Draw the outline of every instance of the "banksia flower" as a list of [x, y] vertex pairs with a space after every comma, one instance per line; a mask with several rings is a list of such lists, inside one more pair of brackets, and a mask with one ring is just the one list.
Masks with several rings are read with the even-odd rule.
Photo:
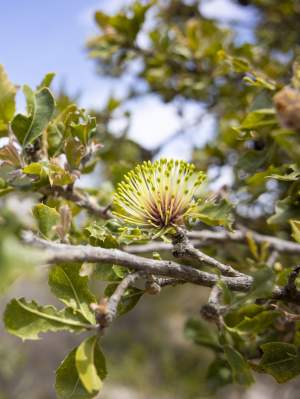
[[175, 227], [183, 225], [190, 219], [197, 218], [198, 203], [194, 196], [205, 179], [205, 173], [195, 171], [195, 166], [182, 161], [161, 159], [152, 163], [149, 161], [137, 166], [125, 176], [124, 180], [119, 184], [113, 201], [114, 215], [125, 222], [143, 229], [154, 229], [160, 235], [167, 233]]

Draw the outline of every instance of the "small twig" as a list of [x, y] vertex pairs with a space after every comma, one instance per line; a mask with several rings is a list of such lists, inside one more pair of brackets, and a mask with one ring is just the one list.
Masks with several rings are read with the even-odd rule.
[[222, 311], [220, 303], [220, 298], [222, 294], [222, 292], [218, 285], [215, 285], [212, 289], [209, 296], [208, 301], [208, 303], [202, 306], [200, 311], [201, 315], [204, 319], [208, 321], [212, 321], [216, 323], [219, 328], [222, 324], [223, 322], [222, 315]]
[[124, 277], [124, 278], [121, 282], [117, 287], [113, 294], [107, 299], [105, 304], [102, 308], [102, 313], [98, 307], [98, 312], [96, 312], [96, 319], [99, 324], [100, 330], [108, 327], [117, 316], [117, 312], [118, 306], [124, 294], [129, 287], [131, 285], [142, 275], [139, 271], [134, 273], [131, 273]]
[[278, 257], [278, 251], [274, 250], [273, 250], [268, 258], [266, 263], [269, 267], [273, 266], [276, 261]]
[[76, 189], [69, 190], [59, 186], [55, 186], [51, 187], [46, 189], [48, 190], [43, 189], [43, 194], [55, 196], [59, 196], [73, 202], [80, 207], [87, 210], [87, 211], [96, 216], [103, 219], [110, 219], [112, 216], [111, 210], [110, 212], [111, 205], [104, 207], [98, 205], [86, 194], [82, 194], [75, 190]]
[[282, 308], [276, 304], [272, 304], [271, 303], [270, 308], [278, 311], [282, 313], [285, 317], [287, 319], [290, 321], [300, 321], [300, 315], [298, 314], [291, 313]]
[[289, 276], [288, 281], [285, 287], [284, 288], [286, 295], [295, 298], [299, 298], [300, 300], [300, 292], [297, 288], [295, 281], [298, 276], [300, 272], [300, 265], [297, 265], [299, 266], [295, 267]]
[[240, 277], [245, 275], [239, 272], [229, 265], [224, 264], [219, 261], [218, 260], [207, 255], [194, 247], [189, 240], [186, 233], [183, 229], [178, 228], [177, 233], [173, 240], [174, 249], [173, 254], [176, 257], [183, 257], [187, 255], [192, 257], [196, 259], [202, 263], [205, 263], [219, 270], [223, 275], [227, 276], [231, 276]]

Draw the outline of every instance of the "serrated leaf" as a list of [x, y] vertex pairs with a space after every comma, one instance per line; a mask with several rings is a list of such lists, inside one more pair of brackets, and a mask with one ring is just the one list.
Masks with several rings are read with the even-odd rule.
[[228, 345], [225, 345], [224, 348], [225, 357], [231, 367], [233, 380], [239, 384], [248, 386], [254, 382], [254, 378], [253, 378], [250, 366], [242, 355], [232, 347]]
[[265, 309], [260, 305], [258, 305], [254, 303], [250, 303], [242, 306], [238, 303], [238, 305], [236, 309], [228, 312], [225, 316], [225, 319], [226, 323], [229, 327], [233, 327], [244, 320], [246, 318], [252, 318], [263, 311]]
[[[91, 399], [97, 395], [94, 393], [89, 393], [82, 384], [77, 371], [76, 364], [76, 352], [78, 348], [76, 347], [69, 353], [58, 368], [56, 372], [56, 380], [55, 385], [56, 393], [59, 399]], [[95, 345], [95, 349], [94, 356], [96, 369], [97, 373], [101, 380], [105, 379], [107, 373], [106, 370], [105, 359], [98, 345]]]
[[50, 121], [54, 112], [55, 103], [52, 95], [48, 88], [43, 88], [36, 93], [33, 92], [28, 86], [24, 86], [23, 90], [27, 101], [27, 109], [28, 115], [17, 114], [12, 121], [12, 129], [21, 145], [24, 147], [34, 142], [43, 132], [47, 125]]
[[45, 306], [38, 305], [35, 301], [28, 302], [23, 298], [19, 299], [13, 299], [7, 306], [4, 315], [4, 321], [6, 329], [12, 334], [24, 339], [22, 340], [29, 339], [34, 340], [39, 339], [39, 334], [42, 333], [51, 331], [53, 332], [66, 330], [72, 332], [81, 332], [87, 330], [87, 325], [84, 318], [79, 313], [75, 313], [73, 309], [67, 308], [58, 311], [55, 307], [49, 305]]
[[109, 229], [94, 222], [94, 223], [87, 227], [86, 226], [86, 230], [89, 234], [90, 243], [95, 246], [100, 246], [106, 248], [117, 248], [119, 245], [117, 238], [111, 233]]
[[[98, 366], [101, 365], [101, 368], [104, 372], [104, 376], [106, 375], [106, 371], [105, 362], [104, 358], [98, 346], [97, 338], [95, 335], [84, 340], [79, 346], [76, 351], [75, 358], [76, 368], [81, 382], [85, 388], [89, 393], [98, 393], [102, 386], [102, 379], [97, 370], [96, 360], [98, 362]], [[102, 356], [99, 356], [99, 352], [100, 352]]]
[[222, 225], [230, 229], [232, 224], [233, 219], [231, 214], [232, 206], [227, 200], [223, 199], [218, 202], [210, 201], [206, 201], [199, 205], [195, 218], [198, 219], [204, 223], [211, 226]]
[[45, 237], [49, 238], [54, 236], [55, 232], [54, 227], [58, 224], [60, 220], [60, 216], [56, 209], [43, 204], [38, 204], [34, 206], [33, 210], [33, 214], [38, 224], [38, 227], [40, 231]]
[[292, 344], [280, 342], [270, 342], [260, 346], [264, 352], [261, 360], [258, 366], [258, 371], [262, 371], [267, 373], [271, 375], [275, 378], [278, 383], [284, 383], [297, 376], [300, 374], [300, 348]]
[[90, 310], [90, 304], [96, 302], [96, 299], [89, 289], [88, 284], [88, 276], [80, 276], [81, 264], [75, 263], [68, 263], [53, 266], [50, 271], [48, 282], [52, 292], [56, 297], [69, 307], [70, 307], [80, 312], [86, 319], [89, 323], [94, 323], [95, 321], [94, 313]]
[[16, 86], [11, 83], [8, 78], [3, 66], [0, 64], [0, 134], [7, 132], [8, 124], [12, 119], [15, 112], [15, 104]]
[[39, 176], [41, 181], [48, 178], [50, 185], [64, 186], [70, 184], [74, 183], [75, 179], [75, 175], [73, 175], [67, 170], [63, 168], [55, 162], [55, 159], [50, 162], [43, 161], [39, 162], [34, 162], [28, 165], [23, 168], [23, 173], [30, 175], [35, 175]]
[[235, 326], [235, 330], [242, 333], [259, 334], [265, 332], [267, 328], [271, 326], [274, 322], [280, 315], [280, 312], [269, 310], [265, 310], [251, 318], [249, 317], [245, 317], [240, 323]]

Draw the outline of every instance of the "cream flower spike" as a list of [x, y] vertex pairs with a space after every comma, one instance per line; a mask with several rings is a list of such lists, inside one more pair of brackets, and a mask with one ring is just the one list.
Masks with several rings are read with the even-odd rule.
[[123, 181], [119, 183], [113, 201], [113, 213], [116, 217], [129, 224], [144, 229], [153, 229], [160, 233], [158, 235], [163, 234], [175, 227], [184, 225], [188, 218], [197, 218], [198, 205], [195, 196], [200, 185], [202, 184], [206, 177], [204, 173], [195, 171], [195, 166], [184, 161], [161, 159], [152, 163], [149, 161], [138, 165], [125, 176]]

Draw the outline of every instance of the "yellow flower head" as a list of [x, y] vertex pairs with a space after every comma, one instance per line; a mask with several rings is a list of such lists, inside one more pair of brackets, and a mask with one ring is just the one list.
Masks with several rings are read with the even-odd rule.
[[196, 217], [198, 206], [195, 196], [196, 192], [205, 179], [205, 174], [202, 172], [196, 172], [194, 165], [183, 161], [162, 159], [152, 163], [149, 161], [137, 166], [125, 176], [123, 181], [119, 184], [113, 201], [114, 215], [129, 224], [143, 228], [149, 228], [165, 232], [169, 229], [176, 226], [184, 225], [187, 219]]

